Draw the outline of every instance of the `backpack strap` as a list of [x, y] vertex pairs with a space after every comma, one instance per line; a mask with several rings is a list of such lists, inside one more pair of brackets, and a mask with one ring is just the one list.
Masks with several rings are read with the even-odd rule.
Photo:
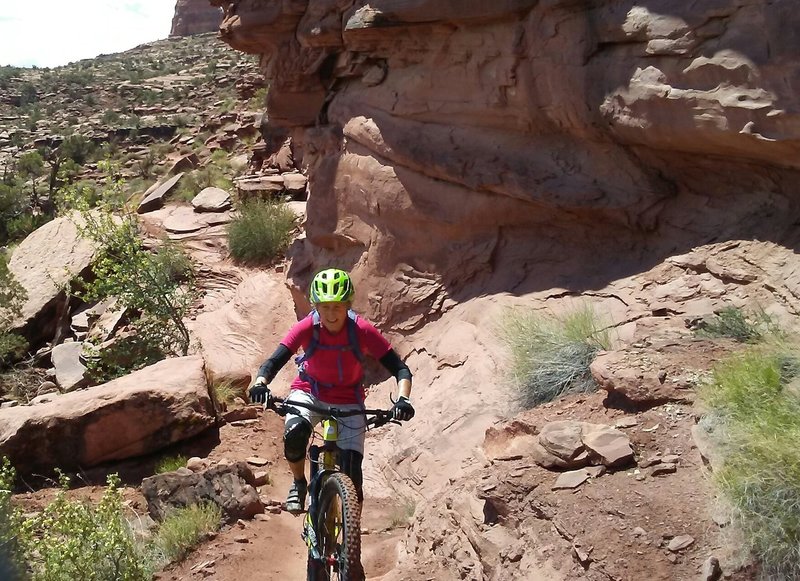
[[365, 358], [360, 348], [360, 344], [358, 338], [358, 328], [357, 323], [358, 315], [351, 308], [348, 312], [347, 327], [349, 344], [353, 354], [359, 362], [363, 362]]
[[[357, 325], [358, 315], [350, 308], [347, 313], [348, 317], [346, 321], [348, 337], [348, 347], [336, 347], [335, 349], [341, 351], [350, 350], [359, 362], [363, 362], [365, 357], [360, 347], [358, 336], [358, 327]], [[320, 341], [321, 320], [318, 312], [316, 309], [311, 312], [312, 320], [312, 337], [308, 346], [300, 357], [296, 358], [296, 362], [298, 365], [308, 360], [319, 347]]]

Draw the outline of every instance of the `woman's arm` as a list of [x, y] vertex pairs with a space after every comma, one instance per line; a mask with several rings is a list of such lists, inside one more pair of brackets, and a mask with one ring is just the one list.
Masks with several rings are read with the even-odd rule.
[[384, 356], [379, 359], [380, 363], [395, 377], [398, 386], [399, 396], [410, 400], [412, 385], [412, 375], [410, 370], [393, 349], [390, 349]]
[[291, 358], [292, 352], [289, 348], [280, 343], [278, 347], [275, 351], [259, 368], [257, 377], [254, 383], [262, 383], [269, 384], [280, 370]]

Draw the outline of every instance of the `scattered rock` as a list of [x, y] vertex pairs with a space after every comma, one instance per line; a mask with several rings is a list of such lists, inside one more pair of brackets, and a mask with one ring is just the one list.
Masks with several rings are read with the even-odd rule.
[[82, 364], [81, 357], [83, 344], [79, 342], [68, 342], [57, 345], [53, 348], [51, 356], [56, 375], [56, 381], [63, 392], [69, 392], [88, 385], [87, 368]]
[[621, 466], [631, 462], [634, 456], [628, 437], [623, 433], [608, 426], [599, 426], [595, 425], [585, 429], [582, 438], [584, 444], [590, 451], [599, 456], [603, 464], [608, 467], [612, 467]]
[[184, 173], [179, 173], [164, 182], [160, 182], [156, 184], [155, 188], [144, 196], [137, 209], [137, 213], [141, 214], [161, 208], [163, 206], [165, 197], [179, 181]]
[[615, 422], [614, 427], [619, 429], [630, 428], [637, 426], [639, 424], [638, 420], [634, 417], [627, 417], [618, 420]]
[[671, 539], [667, 545], [667, 549], [672, 552], [678, 552], [692, 545], [696, 541], [693, 537], [689, 535], [680, 535]]
[[141, 486], [142, 493], [147, 500], [149, 513], [154, 520], [161, 521], [172, 507], [184, 507], [208, 501], [217, 504], [222, 510], [227, 522], [232, 523], [240, 519], [248, 519], [265, 510], [253, 485], [254, 475], [245, 462], [238, 462], [232, 465], [218, 464], [198, 473], [185, 469], [153, 476], [143, 480]]
[[559, 475], [552, 487], [553, 490], [566, 489], [571, 489], [576, 488], [590, 478], [590, 475], [588, 471], [584, 469], [580, 469], [578, 470], [565, 472]]
[[260, 413], [257, 406], [246, 406], [248, 407], [237, 408], [229, 411], [223, 414], [223, 418], [225, 421], [230, 423], [245, 420], [253, 420], [258, 419]]
[[220, 188], [214, 187], [207, 187], [202, 190], [192, 199], [191, 203], [195, 212], [220, 212], [228, 210], [232, 207], [231, 197], [229, 193]]
[[722, 575], [722, 569], [719, 560], [714, 556], [710, 556], [704, 563], [701, 570], [700, 581], [718, 581]]
[[657, 476], [669, 474], [676, 472], [677, 468], [676, 464], [670, 463], [661, 463], [656, 465], [651, 469], [650, 474], [652, 476]]

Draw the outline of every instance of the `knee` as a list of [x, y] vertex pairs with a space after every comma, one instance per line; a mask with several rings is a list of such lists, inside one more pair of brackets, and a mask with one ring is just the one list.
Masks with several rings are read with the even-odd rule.
[[284, 434], [284, 456], [290, 462], [296, 462], [302, 460], [305, 456], [308, 443], [312, 430], [311, 424], [305, 418], [291, 418], [286, 424]]
[[340, 452], [340, 460], [342, 472], [349, 476], [355, 486], [358, 496], [359, 502], [363, 502], [363, 479], [362, 466], [363, 456], [361, 453], [351, 450], [344, 450]]

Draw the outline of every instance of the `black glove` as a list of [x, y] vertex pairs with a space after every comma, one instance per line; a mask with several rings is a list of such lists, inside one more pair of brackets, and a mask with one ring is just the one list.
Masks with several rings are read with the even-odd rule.
[[249, 390], [249, 397], [251, 402], [256, 403], [266, 403], [270, 395], [270, 391], [266, 383], [256, 382]]
[[393, 419], [403, 421], [407, 421], [413, 418], [415, 414], [414, 408], [409, 399], [404, 396], [400, 396], [392, 408]]

